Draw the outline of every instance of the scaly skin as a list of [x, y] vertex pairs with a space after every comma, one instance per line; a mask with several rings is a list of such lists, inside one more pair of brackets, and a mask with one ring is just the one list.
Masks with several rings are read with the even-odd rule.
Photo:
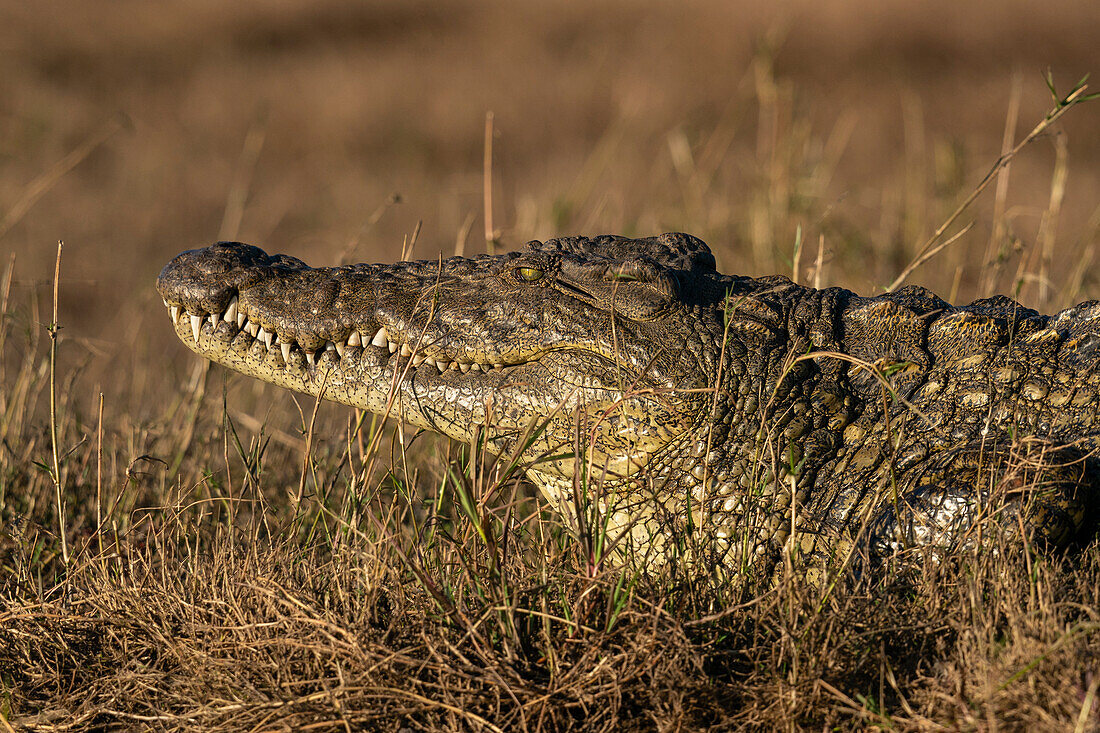
[[558, 510], [575, 523], [575, 493], [582, 481], [602, 487], [590, 495], [609, 518], [611, 533], [651, 562], [680, 557], [689, 544], [709, 564], [735, 569], [776, 561], [782, 549], [819, 568], [864, 549], [877, 558], [905, 547], [969, 542], [978, 519], [996, 511], [1003, 527], [1064, 545], [1092, 523], [1091, 510], [1100, 475], [1091, 455], [1100, 437], [1100, 303], [1086, 303], [1048, 318], [1001, 296], [954, 308], [923, 288], [910, 287], [881, 297], [861, 297], [842, 289], [813, 290], [779, 277], [757, 279], [719, 274], [704, 242], [684, 234], [667, 234], [645, 239], [575, 237], [530, 243], [525, 251], [495, 256], [319, 269], [236, 242], [184, 252], [167, 265], [157, 281], [179, 338], [198, 354], [258, 379], [379, 413], [471, 443], [479, 430], [499, 453], [522, 452], [529, 475]]

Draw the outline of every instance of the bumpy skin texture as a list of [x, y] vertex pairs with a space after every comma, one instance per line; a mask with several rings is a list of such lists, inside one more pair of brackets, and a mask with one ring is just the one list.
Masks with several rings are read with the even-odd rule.
[[402, 419], [468, 443], [483, 435], [499, 453], [523, 452], [530, 476], [557, 509], [574, 522], [579, 490], [609, 518], [610, 533], [652, 561], [680, 558], [689, 545], [697, 560], [739, 570], [790, 555], [821, 568], [865, 550], [874, 557], [911, 547], [971, 542], [986, 515], [996, 514], [1001, 526], [1051, 544], [1066, 544], [1089, 526], [1100, 474], [1092, 456], [1100, 435], [1100, 303], [1090, 301], [1048, 318], [1001, 296], [955, 308], [921, 287], [869, 298], [838, 288], [811, 290], [780, 276], [758, 279], [720, 274], [705, 243], [682, 233], [642, 239], [572, 237], [528, 244], [525, 251], [496, 256], [313, 269], [299, 260], [234, 242], [182, 253], [165, 267], [157, 282], [180, 339], [198, 354], [255, 378]]

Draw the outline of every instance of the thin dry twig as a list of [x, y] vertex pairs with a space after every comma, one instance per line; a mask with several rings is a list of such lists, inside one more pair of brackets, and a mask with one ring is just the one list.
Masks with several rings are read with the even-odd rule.
[[1042, 134], [1074, 106], [1090, 98], [1086, 93], [1088, 86], [1082, 83], [1066, 97], [1058, 102], [1043, 120], [1008, 153], [1000, 156], [976, 187], [921, 247], [915, 257], [885, 289], [886, 292], [893, 292], [922, 264], [928, 259], [927, 255], [944, 233], [980, 195], [997, 176], [998, 172], [1004, 167], [1025, 147]]

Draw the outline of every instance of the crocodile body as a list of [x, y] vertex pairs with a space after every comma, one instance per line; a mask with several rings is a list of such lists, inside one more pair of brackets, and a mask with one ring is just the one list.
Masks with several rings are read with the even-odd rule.
[[864, 548], [872, 555], [970, 541], [983, 516], [997, 513], [998, 525], [1054, 545], [1066, 544], [1090, 527], [1100, 473], [1091, 454], [1100, 441], [1100, 302], [1089, 302], [1047, 317], [1002, 296], [954, 307], [922, 288], [910, 287], [879, 297], [862, 297], [841, 288], [810, 289], [779, 276], [758, 279], [720, 274], [706, 244], [686, 234], [666, 234], [653, 238], [575, 237], [529, 243], [524, 251], [495, 256], [314, 269], [289, 256], [269, 256], [256, 247], [230, 242], [182, 253], [166, 266], [157, 282], [180, 340], [200, 355], [261, 380], [405, 420], [465, 442], [484, 438], [499, 453], [523, 453], [529, 475], [556, 509], [575, 523], [580, 491], [608, 517], [610, 533], [643, 557], [668, 560], [690, 545], [715, 565], [741, 569], [789, 554], [823, 567]]

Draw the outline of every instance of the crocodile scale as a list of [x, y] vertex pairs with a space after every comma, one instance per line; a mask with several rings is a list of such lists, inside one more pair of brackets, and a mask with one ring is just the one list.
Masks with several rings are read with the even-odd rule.
[[157, 284], [178, 336], [193, 352], [263, 381], [380, 413], [468, 442], [486, 438], [499, 454], [522, 453], [529, 475], [549, 502], [575, 526], [580, 488], [608, 519], [608, 530], [630, 554], [652, 562], [683, 557], [688, 546], [710, 564], [735, 569], [775, 561], [784, 552], [822, 568], [858, 553], [871, 556], [970, 542], [989, 516], [1004, 530], [1059, 547], [1091, 532], [1100, 472], [1093, 455], [1100, 438], [1100, 302], [1087, 302], [1048, 317], [1001, 295], [955, 307], [919, 286], [869, 298], [839, 288], [811, 289], [779, 276], [756, 279], [719, 273], [708, 246], [690, 235], [671, 233], [649, 238], [573, 237], [531, 242], [520, 253], [314, 269], [298, 259], [227, 241], [180, 254], [163, 269]]

